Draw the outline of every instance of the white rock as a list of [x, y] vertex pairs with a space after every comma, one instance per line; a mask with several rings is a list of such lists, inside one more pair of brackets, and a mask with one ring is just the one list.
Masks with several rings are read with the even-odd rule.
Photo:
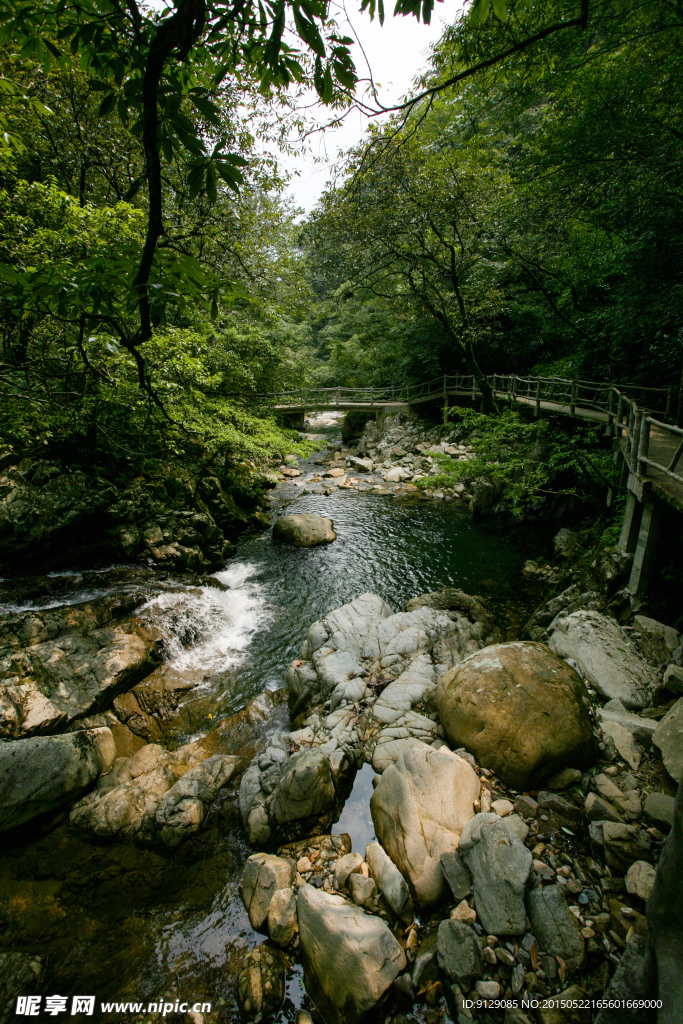
[[628, 709], [636, 709], [645, 706], [652, 690], [657, 688], [656, 672], [639, 654], [620, 626], [613, 620], [595, 611], [580, 610], [567, 615], [560, 613], [550, 625], [551, 633], [548, 644], [557, 655], [576, 664], [584, 678], [599, 693], [607, 699], [618, 698]]
[[655, 870], [652, 865], [644, 861], [636, 861], [631, 865], [626, 874], [625, 879], [626, 888], [629, 893], [639, 896], [642, 900], [646, 901], [649, 897], [653, 887], [655, 879]]
[[299, 890], [297, 904], [300, 940], [308, 979], [311, 984], [313, 997], [329, 1024], [357, 1024], [361, 1017], [377, 1003], [395, 979], [407, 966], [405, 954], [385, 922], [379, 917], [367, 914], [344, 898], [304, 884]]
[[372, 817], [378, 839], [398, 869], [408, 880], [419, 903], [424, 906], [434, 905], [448, 893], [440, 862], [441, 854], [457, 849], [464, 825], [474, 816], [474, 801], [479, 798], [479, 778], [469, 764], [451, 752], [425, 747], [406, 751], [394, 765], [387, 768], [370, 801]]

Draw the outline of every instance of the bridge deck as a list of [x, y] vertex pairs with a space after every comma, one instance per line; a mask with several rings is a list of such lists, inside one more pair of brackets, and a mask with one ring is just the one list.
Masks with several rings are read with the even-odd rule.
[[[384, 409], [406, 413], [413, 407], [430, 403], [443, 403], [445, 399], [472, 398], [472, 388], [447, 388], [445, 392], [436, 390], [423, 394], [411, 396], [409, 401], [405, 399], [368, 401], [329, 400], [312, 398], [305, 404], [279, 404], [274, 406], [274, 411], [283, 414], [304, 414], [308, 411], [359, 411], [376, 412]], [[605, 425], [609, 422], [607, 411], [583, 404], [564, 402], [532, 397], [528, 393], [523, 395], [497, 390], [495, 394], [500, 404], [507, 404], [511, 398], [514, 403], [532, 409], [538, 408], [542, 413], [565, 416], [591, 423]], [[647, 466], [645, 474], [640, 473], [641, 484], [650, 484], [663, 497], [683, 510], [683, 482], [652, 466]], [[674, 435], [654, 425], [651, 430], [647, 457], [662, 466], [669, 467], [680, 440]], [[628, 463], [626, 441], [622, 437], [621, 448]], [[682, 459], [677, 472], [680, 474]]]

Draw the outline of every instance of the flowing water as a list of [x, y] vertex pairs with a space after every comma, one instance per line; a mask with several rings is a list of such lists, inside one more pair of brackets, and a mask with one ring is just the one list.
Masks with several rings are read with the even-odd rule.
[[[287, 664], [295, 657], [311, 621], [368, 590], [378, 593], [397, 611], [412, 596], [451, 585], [482, 595], [495, 603], [502, 625], [513, 633], [523, 613], [518, 574], [526, 558], [545, 553], [548, 538], [534, 531], [477, 524], [458, 504], [340, 491], [330, 495], [300, 494], [301, 490], [285, 484], [273, 495], [273, 513], [310, 512], [332, 517], [339, 539], [325, 548], [296, 549], [274, 545], [269, 533], [242, 539], [236, 556], [216, 578], [219, 586], [167, 585], [137, 612], [165, 633], [167, 670], [190, 678], [197, 686], [168, 736], [170, 747], [206, 734], [264, 690], [281, 689]], [[212, 1002], [211, 1021], [237, 1020], [234, 982], [245, 953], [263, 939], [251, 929], [236, 888], [249, 850], [242, 838], [234, 789], [220, 794], [199, 837], [175, 852], [140, 849], [133, 845], [85, 842], [70, 833], [66, 815], [5, 836], [0, 869], [0, 949], [23, 950], [42, 957], [46, 964], [46, 991], [63, 995], [85, 994], [118, 1001], [190, 1000]], [[362, 849], [372, 830], [367, 804], [373, 770], [362, 769], [336, 829], [351, 832], [355, 849]], [[280, 1021], [291, 1020], [303, 997], [299, 968], [292, 968]], [[277, 701], [263, 731], [283, 725], [287, 714]], [[93, 588], [91, 573], [86, 588], [73, 587], [61, 600], [76, 601]], [[42, 601], [33, 595], [28, 603], [38, 607]]]

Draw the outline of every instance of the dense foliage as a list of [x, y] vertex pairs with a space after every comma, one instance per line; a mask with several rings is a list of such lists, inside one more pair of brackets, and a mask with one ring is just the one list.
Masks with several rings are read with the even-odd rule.
[[[303, 383], [360, 385], [415, 382], [466, 368], [478, 376], [486, 409], [495, 407], [482, 374], [531, 370], [665, 386], [680, 380], [683, 345], [681, 214], [683, 10], [677, 0], [476, 0], [442, 36], [416, 93], [401, 107], [372, 122], [365, 141], [348, 155], [346, 172], [303, 225], [285, 200], [274, 154], [280, 111], [296, 104], [296, 90], [312, 89], [338, 113], [354, 101], [379, 114], [375, 101], [356, 96], [350, 40], [341, 35], [323, 0], [279, 0], [230, 6], [219, 0], [179, 0], [164, 13], [108, 0], [46, 0], [37, 8], [23, 0], [9, 0], [0, 16], [0, 130], [0, 438], [14, 449], [119, 451], [153, 457], [184, 451], [188, 439], [248, 457], [290, 451], [293, 437], [264, 419], [267, 394]], [[401, 0], [396, 12], [430, 19], [432, 0]], [[382, 3], [366, 0], [360, 6], [382, 19]]]
[[439, 474], [426, 476], [417, 485], [422, 489], [452, 488], [457, 482], [482, 477], [501, 479], [505, 484], [505, 502], [516, 515], [525, 514], [539, 503], [548, 505], [548, 499], [564, 499], [561, 504], [565, 508], [571, 505], [571, 499], [576, 499], [576, 504], [584, 506], [592, 500], [597, 508], [603, 505], [606, 489], [613, 481], [614, 470], [611, 453], [600, 447], [599, 428], [576, 425], [568, 432], [561, 423], [544, 420], [529, 421], [513, 410], [504, 410], [500, 416], [493, 417], [478, 413], [468, 407], [454, 407], [449, 412], [449, 419], [457, 425], [455, 436], [469, 441], [475, 448], [476, 456], [468, 460], [455, 460], [437, 453], [434, 457], [439, 467]]
[[[670, 0], [592, 0], [585, 27], [556, 33], [453, 85], [462, 67], [482, 62], [518, 41], [571, 20], [580, 6], [570, 0], [551, 0], [547, 4], [507, 3], [503, 18], [494, 16], [502, 5], [483, 5], [489, 18], [476, 27], [463, 18], [447, 31], [434, 50], [420, 100], [370, 131], [366, 142], [349, 154], [345, 181], [327, 192], [307, 232], [316, 290], [327, 305], [318, 334], [331, 338], [342, 324], [347, 338], [359, 338], [358, 360], [372, 365], [372, 347], [387, 380], [386, 337], [380, 326], [390, 311], [414, 328], [398, 336], [393, 351], [393, 379], [413, 379], [418, 367], [435, 374], [462, 369], [501, 373], [534, 369], [569, 377], [645, 382], [659, 387], [679, 383], [683, 358], [683, 315], [681, 217], [683, 8]], [[329, 355], [343, 377], [352, 362], [348, 343]], [[368, 303], [379, 329], [371, 339], [366, 328]]]

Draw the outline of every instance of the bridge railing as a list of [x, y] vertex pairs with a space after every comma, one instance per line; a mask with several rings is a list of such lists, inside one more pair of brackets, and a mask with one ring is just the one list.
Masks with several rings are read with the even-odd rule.
[[[656, 418], [649, 409], [645, 408], [616, 388], [612, 388], [612, 393], [617, 402], [612, 425], [615, 435], [623, 445], [625, 457], [631, 473], [644, 480], [649, 474], [649, 470], [653, 469], [683, 485], [683, 467], [678, 468], [683, 456], [683, 429]], [[670, 395], [667, 402], [666, 414], [671, 415], [672, 400]]]
[[[548, 402], [567, 407], [572, 415], [577, 408], [585, 408], [606, 413], [610, 432], [616, 417], [619, 400], [633, 403], [667, 419], [673, 414], [675, 388], [650, 388], [637, 385], [620, 385], [619, 389], [608, 383], [549, 376], [506, 374], [490, 374], [485, 378], [498, 399], [511, 402], [533, 403], [540, 412], [541, 402]], [[339, 387], [302, 388], [256, 397], [281, 407], [306, 408], [355, 404], [372, 405], [383, 403], [418, 403], [462, 395], [477, 399], [479, 389], [476, 378], [470, 373], [438, 377], [419, 385], [396, 385], [380, 387], [343, 388]]]

